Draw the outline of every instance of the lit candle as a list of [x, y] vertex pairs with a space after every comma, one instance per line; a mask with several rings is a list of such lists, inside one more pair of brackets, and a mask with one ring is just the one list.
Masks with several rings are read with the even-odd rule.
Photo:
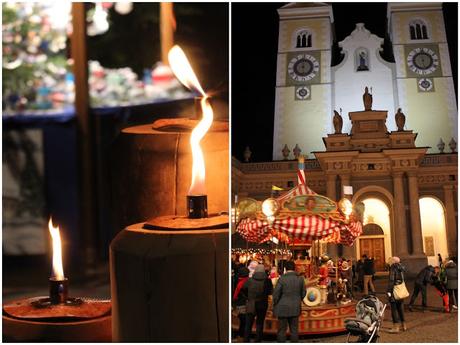
[[52, 238], [52, 247], [53, 251], [52, 266], [52, 275], [49, 279], [49, 294], [51, 303], [54, 304], [65, 303], [68, 298], [68, 279], [64, 275], [62, 261], [62, 248], [59, 227], [55, 227], [54, 228], [51, 217], [48, 224], [48, 228]]
[[203, 96], [200, 102], [202, 113], [202, 119], [192, 131], [190, 141], [193, 159], [192, 170], [192, 179], [189, 191], [187, 197], [188, 218], [204, 218], [208, 216], [207, 205], [207, 198], [205, 184], [205, 163], [203, 153], [200, 146], [200, 142], [210, 127], [213, 121], [213, 110], [209, 101], [209, 96], [205, 93], [200, 84], [184, 52], [180, 47], [176, 45], [169, 52], [168, 57], [170, 66], [174, 74], [182, 84], [191, 90], [194, 90]]

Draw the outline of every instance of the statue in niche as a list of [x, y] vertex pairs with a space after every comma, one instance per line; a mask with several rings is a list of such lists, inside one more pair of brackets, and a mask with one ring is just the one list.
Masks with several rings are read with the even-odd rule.
[[372, 94], [369, 93], [367, 85], [365, 88], [365, 92], [363, 95], [363, 99], [365, 111], [371, 111], [372, 109], [372, 105], [373, 99]]
[[398, 130], [399, 131], [404, 131], [404, 129], [406, 118], [404, 114], [404, 113], [401, 112], [401, 108], [398, 108], [397, 112], [395, 115], [395, 119]]
[[359, 60], [359, 64], [357, 70], [358, 71], [367, 71], [369, 70], [367, 62], [367, 54], [365, 51], [361, 51], [358, 55]]
[[333, 123], [335, 131], [334, 135], [335, 134], [340, 134], [342, 133], [343, 121], [342, 116], [335, 110], [334, 109]]
[[249, 161], [251, 157], [252, 153], [249, 147], [250, 146], [246, 146], [246, 147], [243, 154], [245, 162], [249, 162]]

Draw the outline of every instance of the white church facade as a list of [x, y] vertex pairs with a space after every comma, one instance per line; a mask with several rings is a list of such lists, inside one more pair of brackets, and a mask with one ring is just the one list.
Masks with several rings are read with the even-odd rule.
[[275, 117], [273, 155], [274, 160], [283, 159], [283, 147], [292, 150], [297, 145], [304, 154], [324, 149], [321, 138], [332, 132], [332, 119], [334, 110], [341, 112], [344, 122], [343, 131], [347, 134], [352, 126], [347, 113], [362, 110], [361, 96], [366, 85], [374, 97], [374, 109], [388, 111], [387, 127], [389, 131], [396, 130], [394, 116], [400, 107], [407, 118], [406, 126], [418, 134], [418, 146], [430, 147], [427, 152], [434, 152], [440, 139], [447, 143], [453, 138], [457, 141], [457, 108], [441, 3], [389, 3], [387, 12], [388, 30], [394, 56], [394, 62], [385, 61], [381, 54], [384, 40], [368, 31], [362, 23], [357, 23], [354, 31], [339, 44], [343, 58], [337, 66], [331, 66], [332, 54], [334, 14], [330, 5], [319, 3], [293, 3], [280, 8], [278, 12], [280, 17], [276, 82]]
[[[340, 63], [331, 67], [333, 42], [333, 13], [330, 5], [318, 3], [287, 4], [278, 10], [280, 19], [276, 79], [273, 162], [232, 161], [232, 194], [234, 200], [246, 197], [262, 200], [270, 196], [272, 185], [288, 190], [297, 184], [295, 155], [305, 155], [305, 173], [308, 186], [316, 192], [337, 201], [344, 196], [343, 186], [351, 186], [353, 190], [352, 202], [363, 202], [366, 207], [363, 233], [351, 247], [325, 246], [324, 250], [331, 256], [341, 255], [356, 259], [365, 253], [376, 259], [377, 270], [383, 270], [388, 257], [398, 255], [405, 263], [409, 274], [415, 274], [427, 264], [437, 265], [439, 253], [443, 258], [458, 256], [458, 194], [457, 107], [441, 3], [388, 3], [387, 26], [395, 62], [387, 61], [381, 55], [383, 40], [370, 32], [359, 22], [350, 35], [338, 43], [344, 56]], [[366, 87], [372, 96], [364, 95]], [[438, 145], [440, 138], [446, 144]], [[340, 113], [342, 120], [336, 121]]]

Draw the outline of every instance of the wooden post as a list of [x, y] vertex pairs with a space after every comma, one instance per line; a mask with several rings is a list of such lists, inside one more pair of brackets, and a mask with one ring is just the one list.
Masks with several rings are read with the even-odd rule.
[[173, 3], [169, 2], [160, 2], [160, 26], [161, 54], [162, 62], [167, 65], [169, 65], [168, 60], [168, 52], [172, 47], [174, 43], [174, 38], [175, 22], [173, 10]]
[[95, 257], [94, 237], [95, 233], [95, 194], [93, 170], [93, 145], [92, 122], [90, 117], [89, 106], [88, 67], [86, 44], [86, 19], [85, 2], [78, 3], [74, 2], [72, 5], [72, 17], [73, 31], [71, 39], [71, 53], [74, 64], [73, 69], [75, 77], [75, 106], [77, 126], [78, 153], [79, 171], [79, 185], [80, 219], [81, 239], [80, 243], [85, 264], [93, 264]]

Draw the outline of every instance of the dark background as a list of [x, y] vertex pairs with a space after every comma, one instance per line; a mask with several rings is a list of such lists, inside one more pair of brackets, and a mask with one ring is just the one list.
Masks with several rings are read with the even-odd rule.
[[[249, 146], [252, 152], [251, 161], [272, 161], [276, 65], [278, 38], [278, 26], [279, 20], [277, 9], [281, 7], [286, 3], [232, 3], [232, 140], [232, 155], [242, 161], [245, 147]], [[390, 40], [386, 37], [387, 13], [387, 3], [332, 3], [335, 29], [334, 45], [332, 49], [332, 66], [337, 64], [342, 60], [337, 43], [341, 41], [353, 31], [356, 23], [361, 22], [365, 23], [365, 27], [374, 34], [385, 39], [383, 57], [388, 61], [393, 61]], [[455, 87], [457, 94], [457, 32], [458, 28], [457, 13], [457, 3], [444, 3], [443, 8]]]

